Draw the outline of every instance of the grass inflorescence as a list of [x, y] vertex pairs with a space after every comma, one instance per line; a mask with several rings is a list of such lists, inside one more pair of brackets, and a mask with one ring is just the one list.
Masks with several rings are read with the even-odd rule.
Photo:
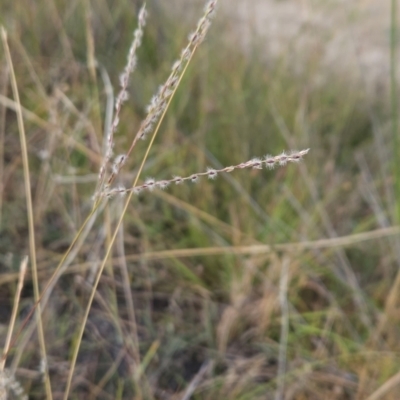
[[[0, 56], [0, 286], [0, 338], [5, 340], [0, 367], [0, 398], [206, 399], [397, 399], [400, 361], [398, 357], [399, 227], [391, 223], [395, 202], [390, 122], [394, 115], [390, 103], [368, 96], [363, 86], [346, 76], [324, 71], [321, 52], [309, 51], [308, 58], [295, 60], [288, 50], [279, 58], [268, 58], [264, 43], [248, 41], [244, 52], [226, 38], [243, 36], [238, 23], [216, 12], [217, 1], [209, 1], [193, 22], [190, 13], [197, 5], [183, 1], [180, 12], [172, 7], [176, 2], [149, 2], [132, 7], [132, 3], [85, 2], [83, 7], [56, 1], [0, 4], [0, 21], [8, 31], [9, 56]], [[27, 146], [21, 158], [20, 141]]]
[[131, 189], [127, 189], [123, 187], [117, 187], [108, 191], [103, 194], [106, 197], [111, 197], [115, 195], [124, 195], [129, 192], [133, 192], [138, 194], [143, 190], [147, 190], [151, 191], [156, 188], [165, 189], [171, 184], [181, 184], [187, 181], [194, 183], [198, 182], [201, 177], [207, 177], [210, 179], [215, 179], [219, 173], [229, 173], [237, 169], [262, 169], [263, 165], [272, 170], [275, 166], [285, 166], [287, 163], [298, 162], [308, 153], [309, 149], [299, 151], [291, 151], [288, 155], [284, 152], [277, 156], [265, 156], [264, 159], [258, 158], [254, 158], [246, 162], [218, 169], [211, 168], [209, 167], [206, 172], [198, 172], [185, 177], [176, 176], [171, 179], [157, 180], [148, 177], [143, 184], [135, 186]]

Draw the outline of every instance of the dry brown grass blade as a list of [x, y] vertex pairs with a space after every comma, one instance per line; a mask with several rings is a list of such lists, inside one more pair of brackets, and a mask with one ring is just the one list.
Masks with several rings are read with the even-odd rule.
[[[124, 258], [125, 261], [139, 261], [143, 259], [153, 260], [199, 256], [208, 256], [229, 254], [242, 255], [268, 254], [274, 251], [302, 251], [318, 249], [327, 249], [337, 247], [350, 247], [356, 244], [386, 238], [400, 234], [400, 227], [396, 227], [384, 228], [362, 233], [344, 236], [333, 239], [324, 239], [320, 240], [278, 244], [274, 245], [261, 245], [216, 247], [168, 250], [127, 255]], [[75, 273], [78, 271], [84, 271], [90, 267], [90, 262], [83, 262], [85, 263], [72, 264], [65, 273]], [[18, 278], [18, 274], [7, 274], [1, 277], [0, 285], [2, 285], [13, 282]], [[47, 261], [39, 272], [41, 276], [48, 276], [46, 265], [51, 265], [57, 260], [51, 259], [47, 264]], [[112, 259], [112, 264], [118, 264], [122, 261], [118, 256]]]
[[266, 254], [275, 251], [287, 251], [294, 252], [318, 249], [325, 249], [347, 247], [367, 241], [374, 240], [400, 234], [400, 227], [395, 226], [390, 228], [378, 229], [373, 231], [328, 239], [324, 239], [313, 241], [309, 241], [269, 245], [232, 246], [188, 249], [179, 249], [145, 253], [125, 256], [128, 261], [136, 261], [144, 258], [152, 260], [166, 258], [183, 257], [221, 255], [225, 254], [246, 255]]

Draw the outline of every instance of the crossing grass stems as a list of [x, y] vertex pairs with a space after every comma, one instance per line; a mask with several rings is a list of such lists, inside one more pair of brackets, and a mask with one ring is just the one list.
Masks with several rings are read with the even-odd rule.
[[[91, 213], [62, 259], [53, 276], [42, 292], [36, 306], [40, 303], [44, 293], [56, 279], [63, 263], [82, 233], [84, 227], [104, 202], [115, 195], [128, 195], [125, 205], [103, 261], [98, 271], [78, 337], [74, 345], [67, 383], [64, 393], [65, 400], [69, 397], [77, 358], [80, 346], [90, 310], [102, 272], [120, 227], [132, 194], [138, 194], [144, 190], [165, 189], [171, 184], [181, 184], [187, 182], [197, 182], [202, 176], [214, 180], [218, 174], [230, 173], [238, 169], [261, 169], [265, 167], [270, 169], [290, 163], [297, 163], [308, 153], [309, 149], [297, 151], [284, 152], [275, 156], [268, 155], [263, 158], [255, 158], [238, 164], [217, 169], [209, 168], [204, 172], [197, 172], [184, 177], [176, 176], [170, 179], [161, 179], [147, 178], [144, 183], [138, 184], [139, 177], [163, 119], [171, 101], [196, 50], [204, 39], [210, 27], [212, 19], [215, 14], [218, 0], [208, 1], [193, 33], [189, 34], [188, 43], [181, 53], [179, 58], [174, 62], [167, 80], [159, 88], [147, 107], [147, 114], [141, 123], [136, 135], [126, 153], [118, 155], [113, 158], [113, 152], [120, 119], [121, 110], [128, 97], [129, 80], [138, 62], [136, 53], [141, 44], [147, 17], [147, 12], [144, 5], [139, 12], [137, 29], [134, 31], [133, 40], [128, 53], [127, 63], [123, 72], [120, 77], [121, 88], [116, 98], [114, 116], [111, 124], [104, 139], [102, 160], [99, 172], [97, 185], [94, 195], [94, 205]], [[132, 187], [112, 186], [139, 140], [143, 140], [151, 135], [151, 139]], [[15, 378], [5, 371], [0, 382], [6, 389], [11, 390], [26, 399]], [[141, 363], [137, 358], [136, 363]]]

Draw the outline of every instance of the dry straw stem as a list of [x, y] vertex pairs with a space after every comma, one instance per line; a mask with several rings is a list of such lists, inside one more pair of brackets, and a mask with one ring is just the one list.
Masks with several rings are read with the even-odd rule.
[[11, 318], [9, 325], [2, 358], [0, 361], [0, 372], [4, 371], [6, 360], [6, 356], [10, 347], [11, 338], [16, 319], [19, 303], [25, 275], [28, 261], [28, 257], [26, 255], [21, 263], [20, 268], [19, 278], [17, 288], [15, 295], [14, 303]]
[[[137, 326], [135, 314], [135, 307], [132, 292], [130, 285], [130, 281], [128, 267], [127, 263], [125, 262], [124, 229], [122, 224], [118, 232], [118, 239], [116, 245], [116, 249], [118, 253], [122, 260], [120, 264], [120, 270], [123, 277], [123, 290], [125, 298], [127, 309], [127, 315], [129, 322], [129, 327], [130, 331], [129, 334], [135, 361], [138, 365], [140, 362], [139, 343]], [[118, 202], [118, 211], [119, 215], [123, 205], [122, 200]], [[113, 265], [111, 259], [110, 262], [111, 266]]]
[[[6, 121], [6, 106], [2, 105], [0, 108], [0, 226], [2, 223], [3, 196], [4, 188], [4, 154], [5, 131]], [[0, 78], [0, 96], [4, 96], [7, 94], [8, 86], [8, 73], [9, 75], [8, 66], [2, 70], [2, 75]]]
[[281, 328], [279, 348], [277, 383], [277, 390], [275, 394], [275, 400], [279, 400], [284, 398], [285, 378], [287, 359], [287, 349], [289, 330], [289, 308], [287, 295], [288, 287], [289, 274], [290, 260], [288, 256], [283, 256], [279, 289], [279, 299], [281, 311]]
[[[10, 51], [8, 46], [6, 30], [1, 26], [1, 34], [6, 57], [10, 72], [11, 84], [14, 98], [17, 105], [16, 113], [20, 138], [24, 177], [29, 233], [29, 241], [30, 255], [32, 267], [32, 277], [35, 301], [38, 301], [40, 294], [37, 269], [34, 221], [31, 193], [28, 155], [25, 131], [24, 127], [23, 118], [18, 89]], [[50, 381], [48, 372], [46, 351], [40, 304], [39, 303], [35, 313], [42, 360], [44, 367], [44, 380], [47, 399], [52, 399], [52, 395]]]
[[398, 386], [400, 385], [400, 372], [398, 372], [390, 378], [375, 391], [366, 399], [369, 400], [377, 400], [384, 399], [386, 395], [390, 392], [394, 393], [394, 389]]
[[[370, 241], [374, 241], [398, 235], [400, 234], [400, 226], [379, 229], [372, 231], [349, 235], [335, 238], [321, 239], [313, 241], [308, 241], [267, 245], [231, 246], [213, 247], [193, 248], [155, 251], [146, 253], [127, 255], [125, 260], [131, 262], [143, 260], [158, 260], [172, 258], [178, 258], [202, 256], [212, 256], [228, 254], [241, 255], [260, 255], [278, 251], [283, 252], [301, 253], [309, 250], [324, 249], [333, 249], [345, 247], [351, 247], [358, 244]], [[80, 268], [90, 268], [90, 263], [85, 264], [81, 263], [76, 266], [76, 271]], [[112, 262], [117, 264], [121, 262], [120, 258], [115, 258]]]
[[182, 400], [189, 400], [192, 396], [205, 377], [212, 369], [214, 365], [214, 361], [205, 361], [186, 389], [184, 394], [181, 399]]
[[[173, 65], [171, 74], [167, 81], [159, 90], [148, 109], [148, 115], [142, 124], [126, 155], [118, 157], [111, 174], [105, 186], [106, 191], [109, 186], [117, 175], [139, 139], [144, 139], [147, 133], [151, 132], [155, 124], [157, 124], [153, 132], [152, 138], [143, 159], [137, 175], [132, 186], [135, 187], [142, 171], [143, 167], [169, 105], [189, 64], [198, 45], [202, 42], [211, 23], [211, 17], [214, 13], [217, 2], [217, 0], [211, 0], [206, 5], [204, 14], [198, 23], [196, 31], [189, 36], [189, 43], [182, 53], [180, 60]], [[100, 279], [116, 238], [131, 199], [133, 192], [130, 192], [126, 200], [121, 214], [101, 265], [98, 272], [88, 303], [77, 340], [73, 352], [70, 369], [64, 394], [64, 400], [68, 399], [75, 367], [83, 335], [89, 314]], [[101, 199], [96, 199], [100, 192], [96, 192], [95, 197], [96, 201], [93, 210], [97, 209]]]
[[110, 197], [117, 194], [123, 195], [132, 191], [137, 194], [147, 189], [147, 190], [151, 191], [156, 188], [165, 189], [172, 183], [179, 184], [188, 181], [190, 181], [194, 183], [198, 181], [200, 177], [206, 176], [210, 179], [215, 179], [219, 173], [230, 173], [237, 169], [245, 169], [249, 168], [256, 169], [262, 169], [263, 165], [272, 170], [277, 166], [283, 166], [290, 162], [298, 162], [302, 160], [303, 156], [309, 152], [309, 148], [301, 151], [293, 151], [288, 154], [284, 152], [276, 156], [267, 156], [263, 159], [259, 158], [255, 158], [245, 162], [232, 166], [226, 167], [219, 169], [208, 168], [206, 172], [197, 173], [184, 177], [176, 176], [169, 180], [161, 180], [157, 181], [151, 178], [147, 179], [144, 184], [127, 189], [120, 187], [112, 189], [104, 193], [105, 196]]
[[26, 396], [19, 382], [15, 378], [14, 374], [9, 370], [5, 370], [6, 356], [10, 348], [12, 332], [14, 328], [19, 305], [22, 290], [28, 262], [28, 258], [26, 255], [21, 263], [17, 288], [15, 295], [14, 303], [11, 317], [9, 325], [2, 358], [0, 361], [0, 400], [7, 400], [9, 391], [14, 393], [20, 400], [28, 400], [28, 396]]
[[[216, 256], [229, 254], [234, 255], [259, 255], [268, 254], [274, 252], [289, 252], [297, 255], [312, 250], [325, 250], [334, 249], [339, 247], [348, 248], [368, 242], [375, 242], [378, 240], [385, 240], [400, 234], [400, 226], [393, 226], [395, 227], [382, 228], [362, 233], [354, 234], [328, 239], [321, 239], [313, 241], [292, 242], [269, 245], [226, 246], [214, 247], [190, 248], [167, 250], [146, 252], [137, 254], [131, 254], [124, 256], [123, 261], [119, 255], [111, 259], [113, 265], [119, 265], [123, 262], [136, 262], [146, 260], [160, 260], [172, 258], [183, 258], [201, 256]], [[67, 273], [71, 274], [82, 273], [90, 269], [94, 264], [88, 261], [70, 265]], [[16, 274], [9, 274], [1, 279], [1, 284], [13, 283], [16, 279]], [[43, 277], [52, 271], [50, 267], [54, 261], [43, 265], [42, 271]]]

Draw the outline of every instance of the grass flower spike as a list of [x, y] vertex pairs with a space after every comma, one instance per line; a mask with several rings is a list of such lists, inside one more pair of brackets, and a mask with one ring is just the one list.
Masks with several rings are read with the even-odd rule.
[[232, 166], [225, 167], [221, 169], [208, 168], [206, 172], [196, 173], [186, 177], [176, 176], [169, 180], [156, 181], [152, 178], [147, 178], [144, 184], [135, 187], [130, 189], [120, 188], [115, 188], [105, 192], [104, 196], [111, 197], [118, 194], [123, 195], [132, 191], [137, 194], [141, 193], [143, 190], [147, 190], [151, 191], [155, 188], [166, 189], [171, 183], [180, 184], [187, 181], [190, 181], [194, 183], [198, 181], [200, 177], [206, 176], [210, 179], [215, 179], [219, 173], [230, 173], [237, 169], [245, 169], [249, 168], [256, 169], [262, 169], [263, 165], [269, 169], [272, 169], [277, 166], [283, 166], [290, 162], [296, 163], [302, 160], [302, 158], [309, 152], [309, 148], [301, 151], [293, 151], [288, 154], [284, 152], [276, 156], [267, 156], [263, 159], [257, 158], [253, 158], [252, 160]]
[[[137, 64], [137, 59], [136, 52], [142, 41], [144, 27], [146, 23], [147, 12], [144, 4], [138, 14], [138, 26], [134, 33], [134, 38], [128, 53], [127, 63], [123, 72], [120, 77], [120, 82], [121, 88], [115, 103], [115, 113], [113, 121], [109, 129], [105, 144], [105, 152], [103, 161], [99, 173], [99, 179], [98, 186], [95, 197], [96, 198], [99, 192], [104, 185], [105, 175], [108, 163], [109, 163], [113, 153], [114, 143], [114, 136], [119, 124], [119, 116], [123, 103], [129, 98], [127, 88], [128, 90], [129, 79]], [[119, 171], [126, 159], [125, 156], [121, 155], [114, 160], [113, 171]]]
[[[174, 62], [169, 76], [163, 85], [160, 86], [156, 95], [154, 95], [146, 109], [147, 115], [142, 122], [136, 135], [127, 153], [124, 161], [129, 157], [138, 141], [146, 138], [148, 134], [152, 132], [155, 125], [166, 110], [171, 97], [175, 91], [180, 81], [184, 68], [192, 56], [196, 49], [204, 39], [211, 23], [211, 19], [215, 12], [217, 0], [210, 0], [207, 4], [204, 10], [204, 14], [198, 22], [196, 30], [189, 35], [189, 40], [187, 45], [182, 51], [179, 59]], [[113, 169], [105, 185], [102, 185], [104, 193], [108, 191], [112, 183], [124, 164], [115, 162]], [[102, 180], [103, 176], [101, 172], [100, 176]]]

